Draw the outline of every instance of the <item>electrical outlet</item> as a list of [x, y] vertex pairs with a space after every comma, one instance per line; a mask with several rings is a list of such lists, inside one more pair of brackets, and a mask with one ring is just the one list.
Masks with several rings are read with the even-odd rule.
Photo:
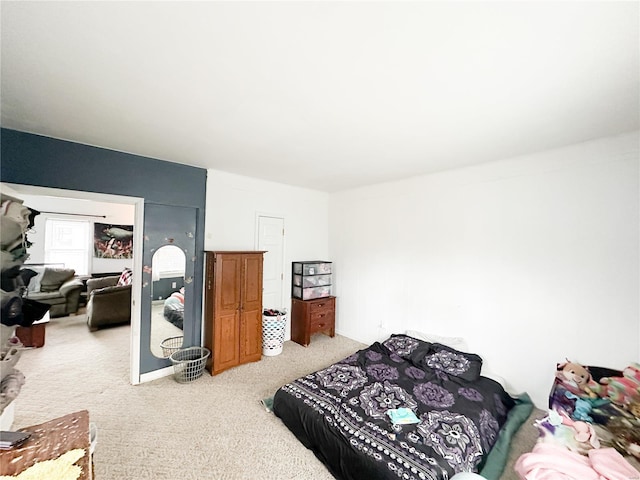
[[176, 288], [177, 284], [176, 282], [172, 282], [172, 288]]

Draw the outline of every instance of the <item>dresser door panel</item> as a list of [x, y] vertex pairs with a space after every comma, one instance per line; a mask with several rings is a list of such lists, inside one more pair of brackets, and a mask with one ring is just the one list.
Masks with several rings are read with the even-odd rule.
[[262, 269], [263, 263], [262, 254], [258, 255], [246, 255], [243, 262], [244, 270], [243, 274], [242, 297], [242, 308], [249, 310], [253, 310], [262, 305]]
[[241, 277], [242, 267], [240, 255], [231, 255], [229, 256], [216, 256], [214, 285], [215, 291], [213, 358], [213, 373], [217, 373], [239, 364], [239, 318]]
[[213, 374], [217, 373], [239, 364], [239, 337], [238, 318], [239, 316], [237, 312], [216, 317], [215, 323], [214, 350], [215, 354], [214, 357]]
[[216, 265], [216, 278], [215, 282], [216, 296], [216, 307], [217, 313], [224, 315], [232, 311], [236, 311], [240, 308], [241, 296], [241, 281], [242, 267], [241, 258], [238, 254], [237, 255], [221, 256], [217, 258]]
[[260, 360], [262, 355], [262, 311], [243, 311], [242, 315], [243, 319], [240, 331], [240, 363], [245, 363]]
[[242, 298], [241, 304], [242, 318], [240, 338], [241, 338], [241, 346], [240, 363], [260, 360], [262, 353], [262, 296], [263, 260], [262, 252], [259, 254], [248, 254], [244, 256], [243, 264], [244, 270], [243, 275]]

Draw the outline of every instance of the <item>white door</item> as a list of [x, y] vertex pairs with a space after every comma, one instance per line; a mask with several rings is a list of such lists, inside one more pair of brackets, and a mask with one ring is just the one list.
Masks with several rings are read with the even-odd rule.
[[272, 308], [279, 309], [283, 308], [283, 297], [284, 267], [283, 263], [284, 253], [284, 219], [279, 217], [259, 216], [258, 221], [258, 250], [263, 250], [267, 252], [264, 255], [263, 278], [263, 308]]

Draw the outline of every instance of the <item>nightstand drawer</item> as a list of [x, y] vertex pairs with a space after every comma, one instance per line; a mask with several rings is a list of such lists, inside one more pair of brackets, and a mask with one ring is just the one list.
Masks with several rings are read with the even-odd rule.
[[329, 328], [332, 328], [335, 322], [335, 316], [333, 311], [329, 311], [327, 312], [312, 314], [310, 320], [310, 332], [313, 333]]
[[329, 299], [318, 300], [310, 302], [309, 307], [310, 314], [313, 315], [317, 313], [325, 312], [334, 311], [335, 307], [335, 303], [334, 298], [327, 298]]

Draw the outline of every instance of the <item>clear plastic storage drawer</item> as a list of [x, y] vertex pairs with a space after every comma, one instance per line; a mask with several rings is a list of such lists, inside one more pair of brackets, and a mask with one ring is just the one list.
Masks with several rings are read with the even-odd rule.
[[293, 297], [304, 300], [308, 300], [327, 297], [331, 295], [332, 291], [331, 284], [326, 286], [312, 287], [308, 288], [304, 288], [297, 286], [292, 286], [292, 293]]
[[298, 286], [305, 288], [320, 286], [324, 286], [331, 285], [332, 281], [332, 278], [330, 274], [322, 275], [305, 276], [301, 275], [293, 274], [293, 285]]
[[307, 262], [293, 262], [293, 273], [301, 275], [314, 275], [331, 274], [332, 272], [331, 267], [333, 262], [319, 261], [311, 261]]

